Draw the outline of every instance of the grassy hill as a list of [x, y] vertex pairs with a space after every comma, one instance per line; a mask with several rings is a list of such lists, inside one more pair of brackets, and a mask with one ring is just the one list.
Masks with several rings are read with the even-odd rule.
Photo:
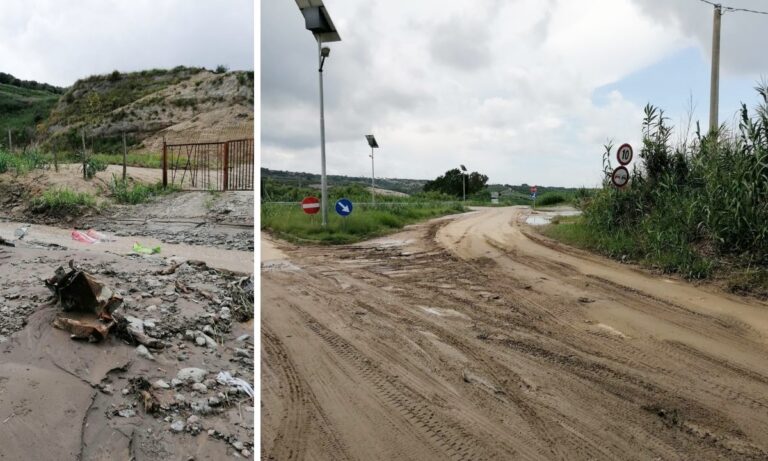
[[0, 146], [8, 147], [8, 130], [11, 130], [13, 141], [16, 146], [26, 145], [34, 136], [36, 126], [46, 120], [59, 99], [64, 90], [53, 86], [32, 81], [22, 81], [9, 74], [0, 73]]
[[125, 132], [130, 147], [135, 150], [159, 152], [164, 137], [168, 142], [197, 142], [249, 138], [253, 134], [254, 75], [252, 71], [227, 71], [222, 67], [212, 71], [201, 68], [179, 66], [172, 69], [155, 69], [128, 73], [114, 72], [104, 75], [96, 75], [81, 79], [68, 88], [60, 88], [42, 83], [20, 80], [9, 74], [0, 73], [0, 146], [8, 147], [7, 129], [12, 129], [14, 149], [36, 143], [46, 148], [55, 144], [58, 150], [72, 151], [80, 149], [82, 132], [84, 131], [87, 145], [102, 154], [119, 149]]
[[238, 71], [226, 72], [179, 66], [172, 69], [155, 69], [129, 73], [114, 72], [106, 75], [98, 75], [79, 80], [62, 96], [38, 132], [38, 137], [67, 147], [77, 147], [81, 130], [86, 130], [86, 137], [97, 139], [102, 150], [110, 150], [110, 146], [119, 145], [124, 131], [133, 147], [159, 151], [164, 136], [170, 142], [190, 142], [251, 137], [253, 129], [253, 105], [254, 99], [253, 72]]

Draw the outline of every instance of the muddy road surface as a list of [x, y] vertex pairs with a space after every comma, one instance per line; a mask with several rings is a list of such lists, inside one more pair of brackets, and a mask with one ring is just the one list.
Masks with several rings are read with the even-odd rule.
[[390, 237], [343, 247], [297, 247], [262, 236], [261, 425], [261, 459], [391, 460], [624, 459], [768, 459], [768, 306], [648, 273], [546, 240], [525, 224], [527, 208], [491, 208], [417, 225]]
[[[107, 233], [108, 240], [90, 244], [72, 239], [72, 228], [0, 220], [0, 460], [191, 460], [251, 459], [254, 451], [254, 399], [252, 393], [254, 362], [253, 315], [253, 253], [247, 250], [252, 233], [240, 237], [253, 206], [233, 193], [212, 197], [212, 206], [178, 207], [178, 203], [203, 204], [209, 196], [202, 194], [180, 194], [139, 207], [117, 209], [135, 221], [93, 218], [96, 230]], [[60, 317], [96, 322], [94, 313], [65, 313], [44, 283], [59, 267], [68, 268], [69, 261], [123, 298], [114, 315], [120, 314], [131, 326], [112, 326], [107, 338], [71, 339], [70, 331], [54, 328]], [[227, 205], [226, 216], [238, 225], [236, 233], [210, 217], [218, 202]], [[190, 221], [204, 223], [195, 227], [195, 238], [180, 239], [173, 231]], [[138, 255], [131, 249], [136, 240], [148, 246], [162, 245], [160, 254]], [[222, 245], [224, 233], [236, 242], [232, 245]], [[114, 225], [122, 236], [104, 227], [104, 221]]]

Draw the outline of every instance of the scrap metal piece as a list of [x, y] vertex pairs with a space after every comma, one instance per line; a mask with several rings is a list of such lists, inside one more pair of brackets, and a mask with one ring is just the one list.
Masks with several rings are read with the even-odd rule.
[[75, 267], [74, 261], [70, 261], [70, 271], [66, 271], [63, 267], [57, 268], [53, 277], [44, 281], [45, 285], [50, 289], [65, 312], [73, 311], [94, 313], [100, 318], [111, 320], [111, 314], [124, 303], [122, 297], [107, 287], [91, 275]]
[[103, 323], [97, 320], [89, 320], [83, 321], [62, 317], [57, 317], [53, 323], [54, 327], [71, 332], [71, 339], [85, 339], [91, 342], [100, 342], [106, 338], [111, 328], [115, 325], [114, 321], [107, 323]]

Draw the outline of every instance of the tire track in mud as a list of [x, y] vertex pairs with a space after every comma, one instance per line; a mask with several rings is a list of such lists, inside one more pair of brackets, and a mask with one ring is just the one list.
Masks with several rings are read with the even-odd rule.
[[433, 410], [434, 406], [427, 399], [395, 377], [389, 375], [373, 365], [373, 361], [350, 343], [318, 322], [315, 318], [294, 304], [293, 307], [304, 320], [309, 328], [334, 350], [338, 355], [355, 368], [360, 376], [371, 385], [376, 392], [386, 403], [389, 408], [398, 412], [431, 443], [432, 447], [453, 460], [464, 461], [483, 459], [504, 459], [515, 454], [510, 452], [503, 456], [494, 449], [453, 421]]
[[325, 416], [315, 397], [296, 369], [281, 341], [268, 327], [262, 325], [261, 332], [263, 352], [267, 357], [270, 367], [280, 372], [287, 386], [288, 392], [286, 406], [286, 413], [277, 432], [281, 438], [272, 448], [272, 453], [267, 453], [267, 459], [284, 460], [302, 460], [307, 458], [306, 452], [311, 430], [320, 432], [320, 446], [313, 446], [313, 450], [318, 450], [332, 455], [334, 459], [343, 460], [351, 460], [348, 451], [334, 432], [331, 425]]

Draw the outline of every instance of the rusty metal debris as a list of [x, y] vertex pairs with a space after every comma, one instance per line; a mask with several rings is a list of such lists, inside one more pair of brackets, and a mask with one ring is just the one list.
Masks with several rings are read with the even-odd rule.
[[87, 320], [83, 321], [62, 317], [57, 317], [53, 323], [54, 327], [71, 332], [71, 339], [84, 339], [90, 342], [98, 342], [104, 340], [115, 323], [114, 321], [106, 323], [96, 320]]
[[122, 297], [110, 289], [90, 274], [77, 268], [73, 261], [69, 261], [69, 272], [61, 266], [56, 270], [54, 276], [49, 279], [45, 280], [45, 284], [52, 292], [58, 305], [66, 312], [74, 312], [95, 315], [95, 318], [80, 318], [76, 319], [63, 316], [58, 316], [53, 323], [54, 327], [70, 332], [73, 339], [85, 339], [92, 343], [104, 340], [116, 323], [111, 314], [124, 303]]
[[74, 261], [69, 261], [70, 270], [68, 271], [62, 267], [57, 268], [54, 276], [45, 281], [46, 286], [50, 289], [56, 298], [59, 306], [66, 312], [72, 311], [79, 312], [94, 313], [99, 318], [111, 320], [113, 312], [122, 305], [123, 301], [122, 297], [107, 287], [91, 275], [75, 267]]

